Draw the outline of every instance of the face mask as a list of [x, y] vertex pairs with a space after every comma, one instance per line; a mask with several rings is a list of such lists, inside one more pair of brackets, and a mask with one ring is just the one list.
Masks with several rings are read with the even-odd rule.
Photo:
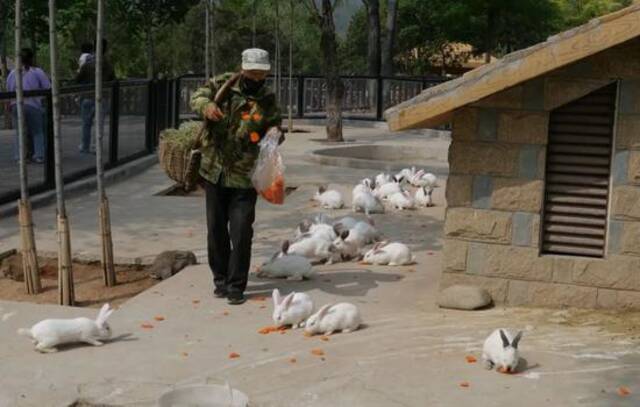
[[243, 77], [243, 79], [241, 83], [241, 88], [245, 93], [250, 94], [254, 94], [264, 85], [265, 81], [266, 80], [256, 81], [255, 81], [245, 77]]

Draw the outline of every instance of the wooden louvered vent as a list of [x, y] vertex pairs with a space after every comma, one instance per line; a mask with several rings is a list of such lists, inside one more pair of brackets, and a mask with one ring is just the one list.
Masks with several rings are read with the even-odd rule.
[[544, 215], [542, 235], [542, 252], [548, 254], [571, 255], [593, 257], [604, 257], [605, 248], [611, 165], [611, 154], [615, 113], [617, 85], [614, 83], [566, 105], [560, 107], [551, 112], [549, 127], [549, 139], [547, 151], [546, 185]]

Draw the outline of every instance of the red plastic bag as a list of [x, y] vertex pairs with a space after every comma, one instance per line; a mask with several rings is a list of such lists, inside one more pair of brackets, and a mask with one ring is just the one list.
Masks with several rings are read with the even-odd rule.
[[253, 185], [257, 192], [266, 200], [271, 203], [280, 205], [284, 203], [285, 188], [284, 179], [284, 171], [285, 169], [279, 149], [279, 142], [281, 134], [279, 129], [273, 127], [267, 133], [260, 143], [260, 152], [253, 171], [252, 178]]

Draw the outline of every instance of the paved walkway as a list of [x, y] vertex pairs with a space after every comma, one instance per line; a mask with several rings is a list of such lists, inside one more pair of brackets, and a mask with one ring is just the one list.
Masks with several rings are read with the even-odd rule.
[[[436, 208], [375, 216], [380, 228], [390, 237], [410, 243], [417, 255], [418, 265], [398, 268], [360, 266], [352, 263], [318, 267], [319, 276], [305, 283], [251, 279], [249, 292], [255, 299], [238, 308], [210, 296], [210, 273], [206, 265], [193, 266], [125, 303], [111, 318], [116, 339], [101, 348], [75, 347], [48, 356], [35, 353], [29, 341], [15, 335], [15, 330], [47, 317], [92, 315], [94, 310], [0, 302], [0, 378], [0, 406], [59, 406], [80, 398], [111, 405], [152, 406], [158, 394], [178, 384], [227, 382], [248, 394], [254, 406], [541, 406], [636, 406], [640, 404], [640, 355], [637, 338], [603, 327], [594, 312], [593, 319], [576, 324], [572, 312], [525, 309], [495, 309], [471, 313], [438, 310], [434, 303], [439, 273], [444, 196], [443, 188], [436, 189]], [[150, 256], [166, 248], [204, 249], [202, 198], [153, 196], [168, 185], [158, 169], [154, 169], [110, 188], [117, 255], [124, 257]], [[369, 171], [319, 166], [304, 161], [306, 151], [318, 145], [308, 140], [319, 137], [317, 133], [293, 135], [286, 145], [289, 182], [299, 186], [282, 208], [259, 203], [254, 264], [271, 254], [301, 218], [319, 211], [308, 201], [317, 183], [331, 182], [344, 190]], [[271, 303], [257, 300], [275, 288], [308, 292], [318, 304], [334, 301], [352, 301], [361, 308], [366, 327], [356, 333], [332, 336], [328, 342], [302, 336], [300, 332], [259, 336], [257, 329], [270, 324]], [[482, 341], [496, 326], [526, 330], [521, 345], [525, 371], [513, 377], [483, 370], [479, 363], [467, 364], [466, 355], [479, 357]], [[95, 197], [91, 196], [71, 201], [74, 249], [87, 255], [97, 250], [94, 228]], [[400, 138], [386, 136], [373, 129], [348, 129], [351, 137], [381, 144], [441, 143], [447, 141], [415, 134]], [[36, 210], [39, 248], [54, 249], [53, 231], [48, 229], [52, 208]], [[16, 244], [14, 220], [0, 220], [2, 248]], [[633, 392], [625, 398], [618, 395], [617, 389], [624, 385]], [[324, 360], [309, 353], [316, 347], [325, 351]], [[154, 329], [140, 329], [143, 322], [152, 322]], [[228, 359], [229, 352], [239, 352], [240, 358]], [[157, 314], [166, 317], [161, 323], [152, 320]], [[346, 209], [331, 215], [348, 214]]]

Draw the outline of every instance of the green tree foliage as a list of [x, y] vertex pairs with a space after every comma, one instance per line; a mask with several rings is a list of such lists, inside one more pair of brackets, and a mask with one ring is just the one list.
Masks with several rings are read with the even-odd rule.
[[633, 0], [554, 0], [557, 6], [560, 14], [563, 18], [558, 28], [565, 29], [583, 24], [593, 18], [609, 13], [613, 12], [630, 5]]
[[[422, 75], [434, 71], [430, 62], [434, 55], [447, 60], [450, 67], [460, 63], [452, 52], [451, 43], [462, 42], [472, 44], [477, 52], [488, 50], [498, 56], [536, 43], [555, 33], [586, 22], [590, 19], [628, 6], [633, 0], [399, 0], [394, 59], [397, 74]], [[202, 0], [109, 0], [105, 5], [105, 23], [106, 37], [109, 41], [109, 55], [119, 77], [145, 77], [151, 69], [158, 76], [175, 76], [186, 73], [200, 73], [204, 71], [204, 6]], [[256, 45], [275, 53], [275, 0], [215, 0], [214, 21], [215, 30], [214, 43], [217, 71], [238, 69], [242, 49], [251, 46], [253, 16], [256, 21]], [[81, 43], [95, 41], [96, 0], [58, 0], [58, 9], [60, 78], [73, 78], [76, 70]], [[293, 34], [289, 32], [290, 1], [280, 0], [282, 56], [288, 56], [289, 35], [294, 37], [294, 73], [321, 74], [320, 31], [301, 1], [295, 1]], [[367, 72], [367, 43], [368, 27], [365, 7], [361, 7], [352, 17], [345, 38], [339, 38], [339, 67], [343, 74], [363, 74]], [[24, 1], [24, 46], [33, 46], [37, 52], [36, 62], [48, 70], [49, 63], [47, 2], [43, 0]], [[4, 38], [5, 50], [13, 48], [13, 0], [0, 0], [0, 43]], [[380, 0], [380, 20], [385, 21], [387, 0]], [[288, 67], [288, 61], [283, 61], [284, 72]], [[337, 8], [336, 19], [341, 14]]]

